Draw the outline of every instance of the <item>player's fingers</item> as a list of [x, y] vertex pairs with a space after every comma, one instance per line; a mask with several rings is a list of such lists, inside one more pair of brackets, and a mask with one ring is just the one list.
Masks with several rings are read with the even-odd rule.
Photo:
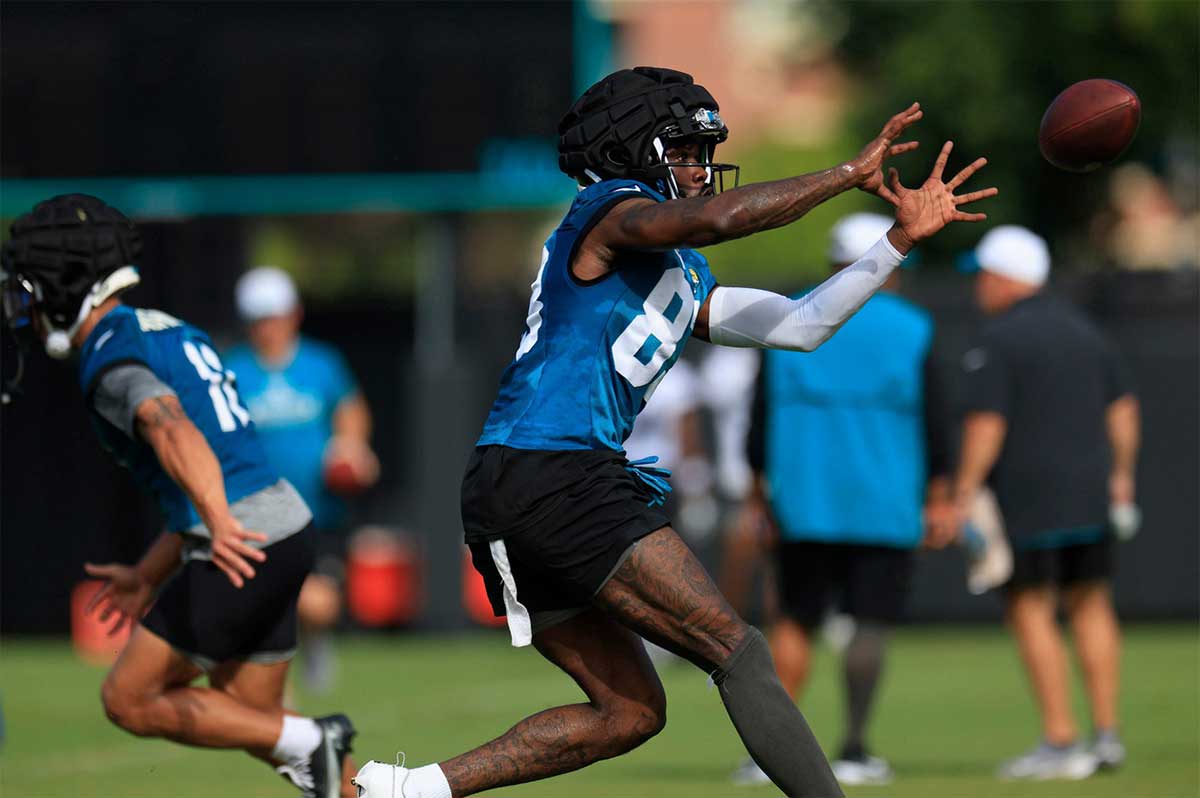
[[96, 577], [110, 579], [116, 571], [117, 566], [111, 564], [105, 565], [101, 565], [89, 563], [85, 563], [84, 568], [85, 572], [90, 575]]
[[947, 141], [943, 146], [936, 160], [930, 175], [930, 179], [936, 179], [940, 180], [948, 160], [949, 155], [953, 147], [953, 141]]
[[242, 577], [231, 567], [221, 559], [217, 557], [215, 551], [213, 557], [213, 562], [226, 576], [236, 588], [242, 588], [244, 584]]
[[112, 591], [111, 583], [107, 583], [97, 591], [93, 595], [85, 607], [85, 614], [91, 614]]
[[882, 136], [889, 139], [893, 139], [901, 133], [910, 124], [920, 118], [919, 103], [914, 102], [911, 106], [893, 116], [887, 123], [882, 132]]
[[987, 164], [987, 158], [980, 157], [962, 170], [949, 181], [946, 185], [952, 191], [972, 176], [974, 173]]
[[894, 145], [888, 150], [888, 156], [891, 157], [915, 150], [919, 147], [919, 142], [913, 141], [911, 142], [905, 142]]
[[110, 602], [105, 605], [105, 607], [98, 616], [98, 621], [102, 623], [106, 622], [118, 609], [114, 603]]
[[125, 625], [131, 622], [129, 614], [122, 613], [115, 624], [111, 627], [107, 633], [107, 637], [113, 637], [117, 635]]
[[894, 167], [889, 167], [889, 181], [892, 191], [894, 191], [896, 195], [902, 194], [905, 190], [900, 181], [899, 171]]
[[953, 197], [953, 201], [956, 206], [969, 203], [981, 199], [997, 195], [999, 193], [997, 187], [990, 187], [988, 188]]
[[975, 222], [987, 220], [987, 215], [984, 213], [974, 213], [970, 214], [959, 211], [955, 211], [952, 217], [952, 221], [958, 221]]
[[885, 185], [881, 184], [878, 188], [876, 192], [877, 195], [894, 206], [898, 207], [900, 203], [899, 198]]
[[232, 541], [228, 543], [229, 550], [236, 554], [259, 562], [263, 562], [267, 559], [267, 555], [263, 550], [255, 548], [239, 541]]
[[224, 563], [232, 568], [246, 578], [253, 578], [256, 573], [253, 567], [238, 554], [229, 548], [225, 548], [222, 553], [222, 559]]
[[241, 540], [252, 540], [262, 542], [267, 542], [269, 536], [265, 533], [249, 530], [242, 529], [236, 533]]

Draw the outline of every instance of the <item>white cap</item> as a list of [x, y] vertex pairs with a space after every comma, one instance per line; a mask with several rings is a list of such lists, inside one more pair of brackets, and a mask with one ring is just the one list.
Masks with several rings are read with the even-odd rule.
[[893, 225], [894, 220], [889, 217], [872, 213], [855, 213], [843, 218], [835, 224], [831, 231], [831, 239], [829, 253], [830, 262], [835, 264], [850, 263], [856, 261], [881, 239]]
[[1044, 285], [1048, 277], [1050, 266], [1050, 257], [1046, 241], [1026, 228], [1014, 225], [1001, 225], [989, 231], [979, 242], [974, 253], [979, 268], [1021, 282], [1036, 286]]
[[236, 286], [236, 300], [238, 311], [244, 321], [250, 322], [269, 317], [286, 315], [296, 309], [299, 305], [298, 293], [294, 283], [289, 275], [281, 269], [270, 266], [260, 266], [249, 271], [240, 277]]

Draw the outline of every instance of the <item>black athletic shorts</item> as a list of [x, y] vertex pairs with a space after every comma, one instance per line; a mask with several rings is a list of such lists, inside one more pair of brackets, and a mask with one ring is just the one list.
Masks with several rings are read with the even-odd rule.
[[651, 493], [625, 469], [626, 459], [621, 452], [586, 450], [558, 451], [522, 450], [493, 445], [478, 447], [469, 461], [462, 487], [462, 519], [474, 566], [483, 576], [494, 614], [505, 615], [504, 586], [491, 541], [500, 540], [515, 584], [517, 600], [532, 614], [586, 607], [616, 569], [634, 542], [671, 522], [660, 508], [650, 508]]
[[782, 613], [808, 629], [818, 626], [832, 605], [855, 618], [891, 624], [902, 620], [909, 589], [912, 566], [911, 550], [883, 546], [827, 543], [811, 541], [784, 541], [777, 549], [781, 608]]
[[314, 562], [314, 532], [310, 524], [303, 530], [264, 549], [268, 559], [254, 565], [257, 576], [245, 580], [242, 588], [236, 588], [219, 568], [208, 560], [189, 560], [166, 585], [141, 624], [160, 637], [203, 669], [210, 670], [217, 664], [229, 660], [249, 661], [267, 664], [291, 659], [297, 645], [297, 601], [300, 589]]
[[1113, 574], [1113, 542], [1111, 537], [1106, 537], [1101, 541], [1053, 548], [1018, 550], [1013, 551], [1013, 574], [1004, 587], [1008, 590], [1049, 585], [1062, 586], [1095, 581], [1110, 581]]

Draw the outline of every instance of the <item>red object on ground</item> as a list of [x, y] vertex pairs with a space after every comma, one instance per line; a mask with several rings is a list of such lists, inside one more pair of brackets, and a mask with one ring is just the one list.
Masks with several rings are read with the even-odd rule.
[[91, 664], [105, 666], [111, 665], [126, 645], [132, 630], [132, 625], [127, 625], [114, 636], [109, 636], [108, 632], [116, 622], [112, 617], [105, 624], [99, 621], [100, 608], [90, 614], [86, 613], [87, 604], [104, 583], [100, 580], [85, 580], [78, 583], [72, 591], [70, 605], [72, 642], [78, 657]]
[[463, 568], [463, 605], [470, 619], [475, 623], [482, 626], [493, 628], [498, 628], [506, 625], [506, 618], [502, 616], [495, 616], [488, 598], [483, 578], [473, 566], [469, 549], [464, 547]]
[[416, 546], [404, 536], [376, 527], [368, 527], [353, 536], [349, 545], [346, 563], [346, 599], [351, 616], [359, 624], [366, 627], [381, 627], [403, 625], [413, 622], [420, 613], [424, 602], [422, 581], [423, 561]]

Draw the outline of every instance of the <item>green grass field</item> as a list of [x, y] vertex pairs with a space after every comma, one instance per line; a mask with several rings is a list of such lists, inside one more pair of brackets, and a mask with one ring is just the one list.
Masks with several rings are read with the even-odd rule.
[[[1194, 627], [1155, 625], [1127, 629], [1124, 662], [1123, 725], [1131, 760], [1124, 770], [1078, 783], [1000, 784], [991, 775], [998, 760], [1020, 751], [1036, 740], [1036, 720], [1010, 641], [999, 629], [906, 630], [896, 635], [873, 734], [873, 747], [891, 759], [899, 777], [891, 787], [854, 789], [849, 795], [896, 798], [1032, 796], [1050, 798], [1195, 798], [1200, 792], [1200, 651]], [[0, 794], [7, 798], [206, 798], [230, 796], [284, 798], [294, 793], [261, 765], [240, 754], [189, 749], [160, 741], [134, 739], [106, 723], [96, 697], [104, 672], [77, 662], [66, 643], [7, 640], [0, 651], [0, 678], [8, 737], [0, 754]], [[511, 650], [502, 634], [480, 634], [455, 637], [348, 638], [341, 647], [341, 687], [335, 694], [319, 698], [300, 695], [301, 709], [316, 714], [341, 709], [350, 713], [360, 731], [355, 757], [388, 759], [405, 749], [411, 764], [445, 758], [497, 734], [525, 713], [580, 698], [567, 679], [529, 650]], [[667, 730], [635, 753], [554, 780], [494, 791], [495, 796], [706, 798], [772, 798], [773, 788], [734, 788], [727, 777], [744, 754], [716, 695], [700, 672], [683, 665], [663, 670], [669, 699]], [[840, 725], [839, 690], [834, 660], [822, 651], [804, 710], [827, 748], [836, 743]]]

